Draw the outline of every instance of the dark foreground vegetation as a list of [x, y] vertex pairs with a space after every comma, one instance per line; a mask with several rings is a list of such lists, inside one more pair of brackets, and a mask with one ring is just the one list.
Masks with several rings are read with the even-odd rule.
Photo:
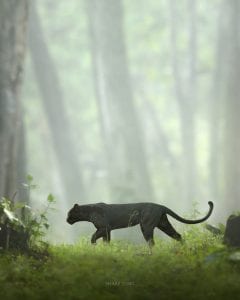
[[222, 244], [220, 236], [216, 237], [202, 227], [195, 227], [184, 233], [185, 242], [183, 244], [170, 240], [157, 240], [156, 246], [153, 250], [153, 254], [149, 255], [147, 245], [135, 245], [119, 241], [112, 242], [109, 246], [100, 242], [97, 246], [91, 246], [87, 240], [83, 239], [76, 245], [68, 245], [50, 246], [49, 251], [42, 255], [25, 255], [9, 252], [2, 252], [0, 256], [0, 299], [124, 299], [240, 299], [240, 252], [236, 249], [228, 249]]

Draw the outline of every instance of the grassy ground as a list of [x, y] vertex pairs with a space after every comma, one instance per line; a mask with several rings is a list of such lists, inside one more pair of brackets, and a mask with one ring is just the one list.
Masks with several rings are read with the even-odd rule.
[[214, 237], [209, 233], [200, 228], [193, 228], [184, 234], [185, 241], [184, 245], [170, 240], [165, 241], [157, 240], [152, 256], [148, 254], [148, 248], [144, 245], [140, 246], [122, 242], [113, 242], [109, 245], [105, 245], [101, 242], [96, 246], [91, 246], [87, 240], [81, 240], [78, 245], [72, 245], [50, 246], [50, 256], [46, 258], [34, 258], [21, 255], [0, 253], [0, 299], [66, 299], [175, 299], [240, 299], [240, 262], [232, 257], [237, 254], [225, 249], [220, 240]]

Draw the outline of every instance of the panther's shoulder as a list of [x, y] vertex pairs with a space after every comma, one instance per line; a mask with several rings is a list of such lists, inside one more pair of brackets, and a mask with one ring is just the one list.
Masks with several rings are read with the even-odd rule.
[[109, 204], [107, 204], [103, 202], [98, 202], [100, 203], [96, 203], [93, 205], [100, 207], [104, 207], [108, 205]]
[[92, 204], [91, 207], [93, 211], [100, 212], [104, 212], [106, 207], [109, 205], [103, 202], [99, 202], [99, 203]]
[[100, 202], [96, 203], [91, 203], [84, 206], [93, 207], [100, 207], [107, 206], [107, 204], [103, 202]]

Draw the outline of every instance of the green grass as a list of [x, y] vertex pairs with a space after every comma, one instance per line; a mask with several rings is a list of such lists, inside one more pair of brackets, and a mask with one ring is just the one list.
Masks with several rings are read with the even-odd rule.
[[181, 244], [171, 240], [157, 240], [152, 256], [148, 254], [148, 247], [144, 245], [135, 245], [120, 241], [113, 241], [109, 246], [99, 242], [97, 246], [92, 246], [85, 238], [76, 245], [50, 246], [50, 256], [46, 258], [35, 258], [22, 255], [0, 253], [0, 299], [58, 299], [105, 299], [209, 299], [240, 299], [240, 262], [229, 260], [230, 251], [222, 245], [221, 241], [199, 227], [193, 227], [184, 234], [185, 242]]

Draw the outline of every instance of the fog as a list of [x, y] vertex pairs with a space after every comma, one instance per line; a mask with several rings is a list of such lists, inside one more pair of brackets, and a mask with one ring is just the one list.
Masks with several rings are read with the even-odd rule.
[[[57, 1], [41, 0], [32, 1], [29, 12], [28, 31], [21, 96], [25, 135], [25, 174], [31, 174], [38, 187], [31, 191], [30, 204], [36, 208], [42, 208], [48, 194], [52, 193], [56, 199], [55, 211], [50, 212], [51, 227], [48, 236], [51, 241], [69, 243], [93, 232], [93, 224], [82, 222], [71, 226], [65, 222], [67, 213], [74, 203], [83, 204], [101, 202], [111, 203], [154, 202], [166, 205], [182, 216], [204, 216], [208, 208], [207, 201], [214, 201], [214, 213], [208, 223], [224, 223], [229, 214], [240, 209], [240, 170], [239, 159], [240, 147], [239, 130], [240, 126], [239, 75], [239, 24], [240, 8], [237, 0], [200, 0], [148, 0], [85, 0]], [[116, 231], [115, 237], [141, 240], [139, 231], [133, 228]]]

